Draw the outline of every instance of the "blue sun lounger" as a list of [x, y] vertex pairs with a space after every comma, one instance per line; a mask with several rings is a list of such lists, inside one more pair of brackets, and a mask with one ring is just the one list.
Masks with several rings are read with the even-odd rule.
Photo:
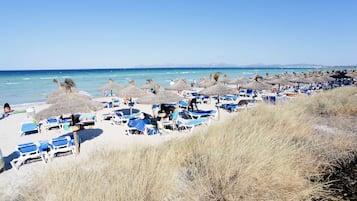
[[49, 155], [51, 159], [55, 157], [58, 153], [60, 153], [71, 152], [75, 157], [75, 149], [74, 140], [69, 136], [60, 136], [62, 137], [53, 138], [50, 140], [50, 144], [51, 150], [49, 151]]
[[27, 161], [33, 159], [40, 159], [44, 162], [46, 163], [47, 161], [48, 155], [47, 150], [48, 152], [49, 145], [46, 141], [42, 141], [38, 143], [31, 142], [17, 145], [16, 150], [17, 156], [18, 154], [18, 158], [13, 159], [10, 163], [12, 167], [14, 167], [17, 169]]
[[236, 110], [238, 106], [238, 104], [232, 103], [226, 103], [228, 104], [223, 104], [219, 107], [226, 110], [230, 112], [236, 111]]
[[216, 111], [215, 110], [211, 110], [203, 111], [205, 110], [193, 111], [189, 111], [185, 110], [185, 111], [189, 117], [191, 117], [193, 119], [198, 119], [202, 117], [207, 117], [214, 118], [216, 114]]
[[39, 125], [38, 123], [34, 123], [30, 122], [28, 123], [23, 123], [21, 124], [21, 128], [20, 132], [21, 136], [24, 135], [28, 134], [37, 133], [39, 132]]
[[177, 120], [178, 128], [181, 129], [188, 129], [186, 130], [192, 131], [194, 127], [199, 126], [197, 125], [208, 124], [209, 122], [209, 118], [198, 118], [200, 119], [186, 120], [182, 120], [184, 119]]
[[132, 120], [129, 120], [128, 124], [128, 128], [126, 131], [127, 134], [137, 134], [135, 133], [142, 134], [153, 135], [158, 133], [158, 132], [157, 128], [151, 126], [150, 121], [149, 119], [136, 119]]

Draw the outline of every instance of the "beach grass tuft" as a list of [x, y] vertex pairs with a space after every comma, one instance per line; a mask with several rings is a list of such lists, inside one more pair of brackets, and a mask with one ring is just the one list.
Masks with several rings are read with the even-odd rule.
[[[322, 182], [322, 177], [342, 161], [346, 162], [354, 157], [350, 154], [357, 153], [356, 137], [351, 126], [342, 126], [349, 125], [355, 120], [357, 109], [356, 105], [357, 87], [344, 87], [319, 94], [312, 97], [299, 97], [282, 105], [274, 105], [262, 104], [251, 110], [236, 113], [224, 122], [215, 122], [206, 130], [197, 130], [190, 137], [170, 141], [160, 145], [152, 146], [139, 146], [126, 150], [107, 150], [97, 153], [89, 158], [61, 169], [52, 168], [44, 177], [40, 177], [29, 187], [22, 190], [18, 197], [25, 200], [147, 200], [289, 200], [336, 199], [328, 188], [330, 183]], [[328, 124], [329, 120], [336, 124]]]

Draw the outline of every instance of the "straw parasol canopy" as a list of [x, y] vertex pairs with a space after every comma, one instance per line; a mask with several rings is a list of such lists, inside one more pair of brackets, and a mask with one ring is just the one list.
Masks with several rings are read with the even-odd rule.
[[186, 90], [190, 90], [193, 88], [187, 83], [186, 79], [182, 78], [180, 79], [179, 79], [175, 82], [176, 83], [166, 88], [168, 90], [174, 90], [179, 91]]
[[117, 91], [116, 95], [119, 97], [138, 97], [146, 95], [147, 93], [143, 90], [139, 88], [135, 85], [135, 81], [134, 80], [130, 80], [129, 82], [129, 86], [128, 86], [123, 89]]
[[150, 79], [147, 79], [145, 84], [139, 88], [143, 89], [155, 89], [155, 84], [154, 80]]
[[293, 84], [284, 77], [278, 76], [280, 75], [275, 75], [274, 77], [270, 79], [265, 81], [265, 83], [272, 84], [285, 85], [289, 85]]
[[58, 96], [64, 95], [66, 92], [65, 88], [61, 84], [57, 79], [53, 79], [53, 82], [57, 84], [57, 89], [47, 95], [47, 103], [51, 104], [55, 103], [56, 100]]
[[214, 85], [215, 83], [216, 82], [209, 80], [205, 80], [207, 81], [203, 81], [199, 83], [199, 87], [204, 88], [206, 88]]
[[206, 89], [201, 90], [199, 93], [205, 95], [219, 95], [234, 94], [236, 91], [236, 89], [227, 86], [220, 83], [219, 83], [217, 84], [216, 84], [206, 88]]
[[60, 85], [65, 89], [65, 93], [58, 96], [54, 98], [55, 102], [52, 106], [36, 114], [36, 119], [40, 119], [39, 120], [54, 116], [58, 116], [70, 113], [69, 114], [95, 111], [99, 109], [103, 108], [102, 104], [98, 102], [91, 100], [90, 97], [77, 93], [74, 89], [76, 85], [72, 79], [67, 78], [64, 83]]
[[63, 83], [62, 83], [55, 79], [52, 81], [58, 85], [58, 88], [54, 91], [47, 95], [47, 103], [52, 104], [62, 101], [65, 97], [64, 96], [68, 93], [73, 93], [78, 94], [78, 95], [88, 97], [86, 98], [90, 99], [90, 97], [80, 94], [79, 94], [77, 88], [76, 90], [76, 85], [72, 79], [68, 78], [67, 77]]
[[272, 88], [271, 85], [268, 84], [262, 81], [261, 77], [257, 76], [256, 76], [253, 81], [250, 82], [246, 84], [241, 86], [241, 88], [256, 90], [267, 90]]
[[103, 105], [100, 103], [79, 95], [79, 94], [72, 93], [70, 94], [66, 94], [61, 101], [55, 104], [44, 110], [43, 110], [36, 114], [36, 119], [40, 120], [55, 116], [59, 116], [65, 114], [84, 113], [89, 112], [96, 111], [103, 108]]
[[310, 81], [311, 80], [307, 80], [305, 75], [307, 74], [297, 75], [294, 71], [293, 73], [293, 77], [292, 75], [289, 79], [288, 77], [288, 81], [295, 83], [309, 83]]
[[137, 102], [141, 104], [157, 104], [168, 103], [172, 103], [177, 102], [185, 98], [179, 96], [175, 93], [171, 91], [163, 90], [159, 90], [157, 94], [149, 94], [138, 99]]
[[238, 77], [234, 80], [231, 80], [229, 83], [231, 84], [242, 85], [247, 83], [248, 79], [247, 78], [242, 76], [243, 77]]
[[106, 84], [102, 87], [99, 89], [102, 91], [110, 90], [112, 92], [114, 90], [120, 90], [124, 88], [124, 87], [118, 84], [117, 84], [110, 78], [108, 83]]
[[228, 76], [227, 74], [224, 74], [223, 78], [219, 79], [219, 81], [225, 84], [228, 83], [232, 82], [231, 81]]

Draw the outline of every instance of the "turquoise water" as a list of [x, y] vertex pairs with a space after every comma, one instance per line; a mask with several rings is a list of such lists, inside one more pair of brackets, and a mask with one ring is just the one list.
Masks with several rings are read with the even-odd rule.
[[99, 97], [103, 95], [99, 88], [108, 83], [108, 79], [111, 78], [117, 83], [123, 85], [127, 85], [129, 80], [133, 79], [139, 87], [145, 83], [146, 79], [152, 79], [157, 83], [164, 87], [169, 86], [169, 81], [178, 78], [186, 78], [190, 83], [194, 80], [199, 81], [202, 76], [208, 77], [215, 72], [220, 72], [224, 75], [227, 74], [230, 79], [234, 79], [238, 76], [243, 76], [250, 77], [256, 74], [265, 75], [265, 73], [274, 74], [281, 74], [285, 72], [296, 72], [320, 70], [315, 68], [155, 68], [153, 69], [99, 69], [77, 70], [45, 70], [23, 71], [0, 71], [0, 104], [3, 105], [6, 101], [11, 105], [25, 104], [29, 103], [46, 101], [46, 95], [56, 89], [57, 87], [53, 80], [55, 78], [63, 82], [65, 78], [70, 78], [74, 80], [79, 90], [87, 93], [94, 97]]

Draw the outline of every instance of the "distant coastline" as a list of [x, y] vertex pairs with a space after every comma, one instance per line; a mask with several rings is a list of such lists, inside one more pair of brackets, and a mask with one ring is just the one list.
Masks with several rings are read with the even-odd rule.
[[293, 69], [291, 68], [298, 69], [351, 69], [356, 68], [357, 70], [357, 65], [349, 65], [333, 66], [329, 66], [310, 64], [302, 64], [280, 65], [261, 65], [231, 66], [223, 66], [225, 65], [219, 66], [210, 65], [204, 66], [205, 65], [199, 66], [159, 66], [161, 65], [153, 66], [146, 66], [124, 67], [90, 67], [64, 68], [38, 68], [30, 69], [26, 68], [12, 69], [0, 69], [0, 72], [8, 72], [29, 71], [75, 71], [98, 70], [150, 70], [161, 69], [159, 70], [166, 69], [269, 69], [273, 68], [286, 69]]

